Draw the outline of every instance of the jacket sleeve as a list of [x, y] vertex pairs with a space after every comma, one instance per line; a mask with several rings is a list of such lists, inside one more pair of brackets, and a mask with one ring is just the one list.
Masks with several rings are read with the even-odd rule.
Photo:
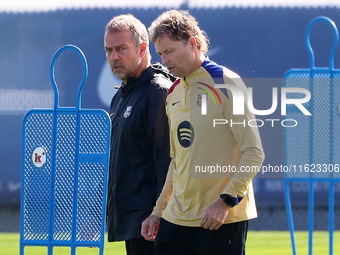
[[169, 200], [172, 193], [173, 187], [173, 180], [172, 178], [173, 168], [175, 164], [174, 160], [172, 160], [169, 166], [169, 168], [164, 186], [162, 191], [156, 202], [156, 204], [151, 215], [158, 216], [156, 217], [161, 218], [164, 211], [167, 205]]
[[250, 123], [251, 125], [248, 124], [250, 120], [257, 119], [249, 110], [246, 103], [247, 98], [246, 87], [241, 78], [237, 78], [235, 79], [230, 79], [228, 83], [231, 84], [233, 80], [234, 84], [242, 90], [244, 95], [244, 115], [233, 115], [233, 97], [232, 93], [228, 93], [229, 95], [225, 109], [225, 118], [238, 124], [230, 125], [229, 122], [229, 127], [242, 152], [242, 156], [236, 171], [229, 183], [222, 193], [222, 194], [226, 194], [234, 198], [243, 198], [248, 189], [248, 185], [256, 175], [258, 171], [245, 171], [248, 169], [258, 169], [264, 161], [264, 154], [259, 131], [255, 124]]
[[[171, 134], [171, 132], [169, 132], [170, 142], [170, 154], [171, 160], [167, 174], [166, 180], [161, 193], [158, 198], [156, 202], [156, 204], [151, 215], [157, 216], [160, 219], [168, 203], [170, 198], [173, 191], [173, 174], [174, 168], [176, 164], [175, 157], [175, 148], [173, 142], [173, 138]], [[170, 124], [170, 120], [168, 120], [169, 122], [169, 127], [171, 126]]]
[[147, 111], [145, 116], [147, 125], [146, 129], [148, 133], [150, 143], [152, 143], [153, 153], [154, 173], [157, 180], [157, 187], [156, 198], [158, 197], [162, 190], [165, 181], [170, 160], [169, 130], [167, 117], [165, 110], [165, 102], [167, 94], [167, 90], [156, 85], [155, 84], [153, 89], [150, 93], [148, 98], [147, 107]]

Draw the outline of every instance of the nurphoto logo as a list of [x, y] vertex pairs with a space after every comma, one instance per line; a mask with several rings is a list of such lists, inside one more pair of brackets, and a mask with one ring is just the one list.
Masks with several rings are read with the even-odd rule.
[[[251, 113], [255, 115], [259, 115], [264, 116], [269, 115], [275, 112], [277, 108], [278, 104], [278, 88], [273, 86], [272, 90], [272, 104], [270, 108], [265, 110], [261, 110], [255, 109], [253, 102], [253, 88], [251, 87], [247, 88], [247, 96], [248, 100], [246, 102], [243, 91], [238, 87], [234, 85], [226, 84], [215, 84], [215, 88], [223, 89], [227, 89], [231, 94], [233, 98], [233, 115], [245, 115], [245, 103]], [[286, 112], [287, 105], [294, 105], [306, 116], [311, 116], [312, 114], [305, 108], [304, 103], [308, 103], [311, 98], [311, 93], [307, 89], [294, 87], [281, 87], [281, 115], [286, 115], [287, 111]], [[245, 126], [247, 121], [241, 122], [234, 122], [234, 124], [232, 119], [228, 120], [224, 119], [214, 119], [213, 124], [214, 127], [219, 124], [226, 124], [228, 123], [232, 125], [240, 124]], [[207, 94], [202, 94], [201, 99], [201, 115], [207, 115]], [[286, 119], [280, 122], [283, 127], [294, 127], [298, 124], [296, 120], [292, 119]], [[264, 121], [260, 119], [253, 119], [249, 120], [247, 124], [252, 127], [260, 127], [264, 125]], [[287, 93], [299, 93], [305, 96], [301, 98], [287, 98]], [[265, 119], [265, 121], [270, 122], [273, 128], [275, 121], [281, 121], [278, 119]], [[213, 94], [209, 93], [208, 94], [213, 98]], [[209, 88], [215, 91], [212, 87]]]

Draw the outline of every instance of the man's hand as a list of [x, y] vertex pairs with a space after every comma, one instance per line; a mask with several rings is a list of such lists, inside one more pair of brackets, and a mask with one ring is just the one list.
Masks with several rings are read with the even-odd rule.
[[159, 227], [160, 219], [157, 217], [153, 215], [150, 216], [142, 222], [141, 234], [145, 239], [146, 240], [150, 241], [154, 241], [156, 237]]
[[227, 217], [230, 209], [231, 207], [226, 204], [220, 197], [218, 200], [207, 208], [200, 223], [200, 224], [203, 228], [211, 230], [215, 230], [219, 229]]

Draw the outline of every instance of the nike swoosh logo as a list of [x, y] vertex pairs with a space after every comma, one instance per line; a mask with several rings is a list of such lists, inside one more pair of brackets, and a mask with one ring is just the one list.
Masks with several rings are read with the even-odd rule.
[[12, 192], [19, 190], [21, 187], [21, 182], [15, 183], [14, 183], [11, 181], [9, 181], [8, 185], [8, 189], [11, 193]]
[[180, 102], [181, 101], [175, 101], [177, 102], [173, 102], [172, 105], [173, 106]]

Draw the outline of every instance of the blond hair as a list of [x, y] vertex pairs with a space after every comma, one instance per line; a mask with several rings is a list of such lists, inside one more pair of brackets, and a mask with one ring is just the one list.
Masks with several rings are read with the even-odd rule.
[[153, 21], [150, 27], [148, 28], [151, 42], [155, 42], [157, 38], [163, 35], [168, 35], [171, 40], [178, 41], [182, 41], [187, 43], [190, 37], [194, 37], [196, 40], [198, 48], [201, 52], [206, 53], [208, 50], [209, 40], [205, 32], [206, 31], [201, 30], [196, 20], [188, 11], [180, 10], [171, 10], [161, 14], [157, 19]]

